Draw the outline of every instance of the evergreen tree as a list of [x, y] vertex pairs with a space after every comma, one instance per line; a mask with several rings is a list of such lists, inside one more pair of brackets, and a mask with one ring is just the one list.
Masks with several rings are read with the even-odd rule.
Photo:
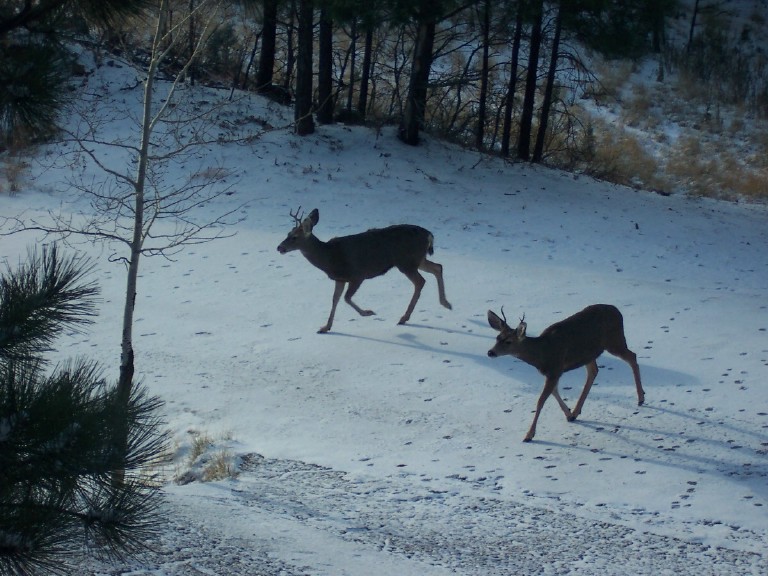
[[[119, 557], [140, 551], [145, 540], [156, 532], [158, 516], [154, 513], [159, 503], [159, 485], [148, 471], [161, 463], [167, 444], [157, 414], [162, 403], [137, 386], [127, 405], [117, 399], [116, 387], [107, 385], [96, 364], [80, 358], [57, 366], [50, 375], [45, 375], [45, 354], [65, 328], [76, 331], [93, 319], [98, 288], [86, 279], [91, 267], [81, 258], [61, 258], [55, 246], [30, 255], [29, 262], [0, 276], [0, 574], [35, 574], [72, 573], [71, 555], [87, 546], [98, 556]], [[115, 439], [127, 429], [129, 441], [127, 451], [116, 449]], [[126, 470], [125, 481], [117, 486], [111, 481], [114, 470]]]
[[70, 75], [72, 57], [59, 39], [82, 28], [84, 23], [107, 27], [113, 26], [127, 16], [140, 13], [150, 4], [150, 0], [4, 0], [0, 5], [0, 150], [7, 146], [22, 145], [30, 141], [46, 138], [53, 132], [57, 113], [63, 103], [64, 84]]

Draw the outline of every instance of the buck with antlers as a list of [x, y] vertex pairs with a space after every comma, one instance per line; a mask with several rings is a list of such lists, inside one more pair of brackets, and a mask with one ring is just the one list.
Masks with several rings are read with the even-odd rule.
[[298, 249], [310, 263], [325, 272], [335, 283], [331, 312], [327, 322], [318, 332], [325, 333], [331, 329], [337, 305], [346, 284], [348, 284], [344, 300], [362, 316], [375, 315], [372, 310], [361, 309], [352, 299], [364, 280], [382, 275], [394, 267], [410, 279], [414, 286], [413, 295], [406, 311], [398, 323], [403, 324], [409, 320], [425, 283], [424, 278], [419, 274], [419, 270], [433, 274], [437, 280], [440, 304], [451, 310], [451, 305], [446, 299], [441, 265], [427, 259], [427, 255], [433, 254], [433, 235], [427, 230], [418, 226], [405, 224], [370, 230], [357, 234], [333, 238], [325, 243], [314, 236], [313, 231], [319, 220], [319, 212], [315, 208], [303, 221], [298, 211], [290, 214], [296, 224], [277, 249], [282, 254]]
[[[548, 327], [537, 337], [526, 336], [526, 324], [523, 317], [515, 330], [507, 324], [502, 310], [502, 319], [489, 309], [488, 320], [491, 327], [499, 332], [495, 346], [487, 352], [489, 357], [512, 355], [538, 369], [545, 378], [545, 384], [538, 401], [533, 421], [523, 441], [531, 441], [535, 435], [537, 422], [544, 403], [551, 394], [558, 402], [568, 421], [573, 421], [579, 416], [587, 396], [598, 372], [596, 360], [605, 350], [627, 362], [633, 370], [639, 406], [645, 402], [636, 355], [627, 346], [621, 313], [615, 306], [603, 304], [590, 305], [578, 313]], [[587, 368], [587, 379], [573, 412], [569, 409], [558, 392], [558, 381], [563, 373], [583, 366]]]

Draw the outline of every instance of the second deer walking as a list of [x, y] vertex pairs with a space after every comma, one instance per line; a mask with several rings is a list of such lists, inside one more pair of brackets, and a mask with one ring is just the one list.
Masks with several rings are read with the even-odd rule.
[[413, 295], [406, 311], [398, 323], [403, 325], [410, 319], [425, 282], [418, 270], [433, 274], [437, 279], [440, 303], [447, 309], [453, 308], [446, 298], [441, 265], [426, 258], [433, 253], [433, 235], [427, 230], [418, 226], [405, 224], [370, 230], [357, 234], [333, 238], [326, 242], [319, 240], [312, 232], [319, 219], [319, 211], [315, 208], [303, 221], [298, 212], [289, 214], [294, 218], [296, 225], [277, 249], [282, 254], [299, 249], [309, 262], [326, 273], [335, 283], [331, 312], [327, 322], [318, 332], [325, 333], [331, 330], [337, 305], [345, 286], [349, 284], [343, 299], [362, 316], [374, 315], [374, 311], [361, 308], [351, 300], [364, 280], [382, 275], [394, 267], [410, 279], [414, 286]]
[[[625, 337], [622, 314], [614, 305], [596, 304], [546, 328], [538, 337], [526, 336], [526, 324], [522, 319], [516, 329], [511, 328], [506, 321], [490, 310], [487, 315], [490, 326], [499, 332], [495, 346], [487, 352], [489, 357], [512, 355], [538, 369], [545, 377], [545, 383], [537, 404], [534, 419], [523, 441], [531, 441], [535, 435], [537, 422], [544, 403], [550, 395], [555, 397], [568, 421], [573, 421], [579, 416], [587, 396], [598, 372], [596, 360], [605, 350], [629, 363], [633, 372], [639, 405], [643, 405], [645, 395], [641, 384], [640, 373], [635, 353], [628, 348]], [[587, 377], [584, 387], [573, 411], [569, 409], [560, 396], [557, 383], [563, 373], [580, 367], [586, 367]]]

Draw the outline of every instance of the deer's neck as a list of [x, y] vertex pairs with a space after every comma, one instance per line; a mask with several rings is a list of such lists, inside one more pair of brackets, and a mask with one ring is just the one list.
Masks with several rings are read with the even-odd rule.
[[329, 274], [333, 266], [334, 261], [332, 251], [326, 242], [320, 240], [312, 234], [305, 240], [300, 250], [306, 259], [314, 266]]
[[542, 373], [546, 373], [548, 367], [548, 363], [551, 358], [551, 352], [545, 340], [539, 337], [527, 337], [519, 348], [515, 351], [515, 356], [519, 359], [536, 368]]

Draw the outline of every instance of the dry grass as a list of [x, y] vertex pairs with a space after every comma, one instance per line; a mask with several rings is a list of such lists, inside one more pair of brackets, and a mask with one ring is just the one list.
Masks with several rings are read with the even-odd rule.
[[[197, 481], [210, 482], [236, 477], [238, 472], [234, 457], [231, 451], [225, 447], [221, 447], [207, 432], [190, 431], [191, 440], [185, 466], [175, 474], [176, 483], [183, 484]], [[228, 435], [224, 435], [221, 440], [226, 444], [232, 438]]]
[[716, 143], [706, 143], [695, 137], [682, 138], [673, 148], [665, 169], [668, 178], [680, 188], [694, 195], [714, 198], [765, 202], [768, 198], [768, 167], [765, 163], [765, 155], [761, 153], [745, 160], [737, 151], [726, 149]]
[[227, 450], [222, 450], [213, 454], [203, 470], [201, 478], [202, 482], [208, 482], [222, 480], [229, 478], [234, 478], [238, 475], [234, 462], [234, 456]]
[[656, 189], [660, 187], [661, 182], [658, 176], [658, 162], [645, 148], [640, 140], [625, 131], [621, 131], [605, 124], [599, 123], [593, 126], [594, 136], [585, 171], [589, 174], [601, 179], [629, 186], [651, 189]]
[[[579, 151], [574, 156], [578, 161], [573, 164], [594, 176], [611, 182], [663, 192], [688, 194], [737, 201], [768, 202], [768, 122], [742, 104], [729, 104], [719, 99], [717, 81], [706, 86], [698, 79], [682, 70], [664, 82], [647, 83], [647, 78], [634, 79], [630, 65], [610, 63], [597, 70], [605, 94], [617, 96], [616, 104], [609, 104], [603, 99], [606, 116], [592, 114], [576, 106], [571, 110], [585, 126], [589, 126]], [[560, 166], [569, 167], [568, 162], [559, 162]]]
[[25, 174], [29, 167], [28, 163], [15, 154], [7, 154], [0, 161], [0, 193], [6, 192], [12, 195], [18, 192], [22, 189]]

